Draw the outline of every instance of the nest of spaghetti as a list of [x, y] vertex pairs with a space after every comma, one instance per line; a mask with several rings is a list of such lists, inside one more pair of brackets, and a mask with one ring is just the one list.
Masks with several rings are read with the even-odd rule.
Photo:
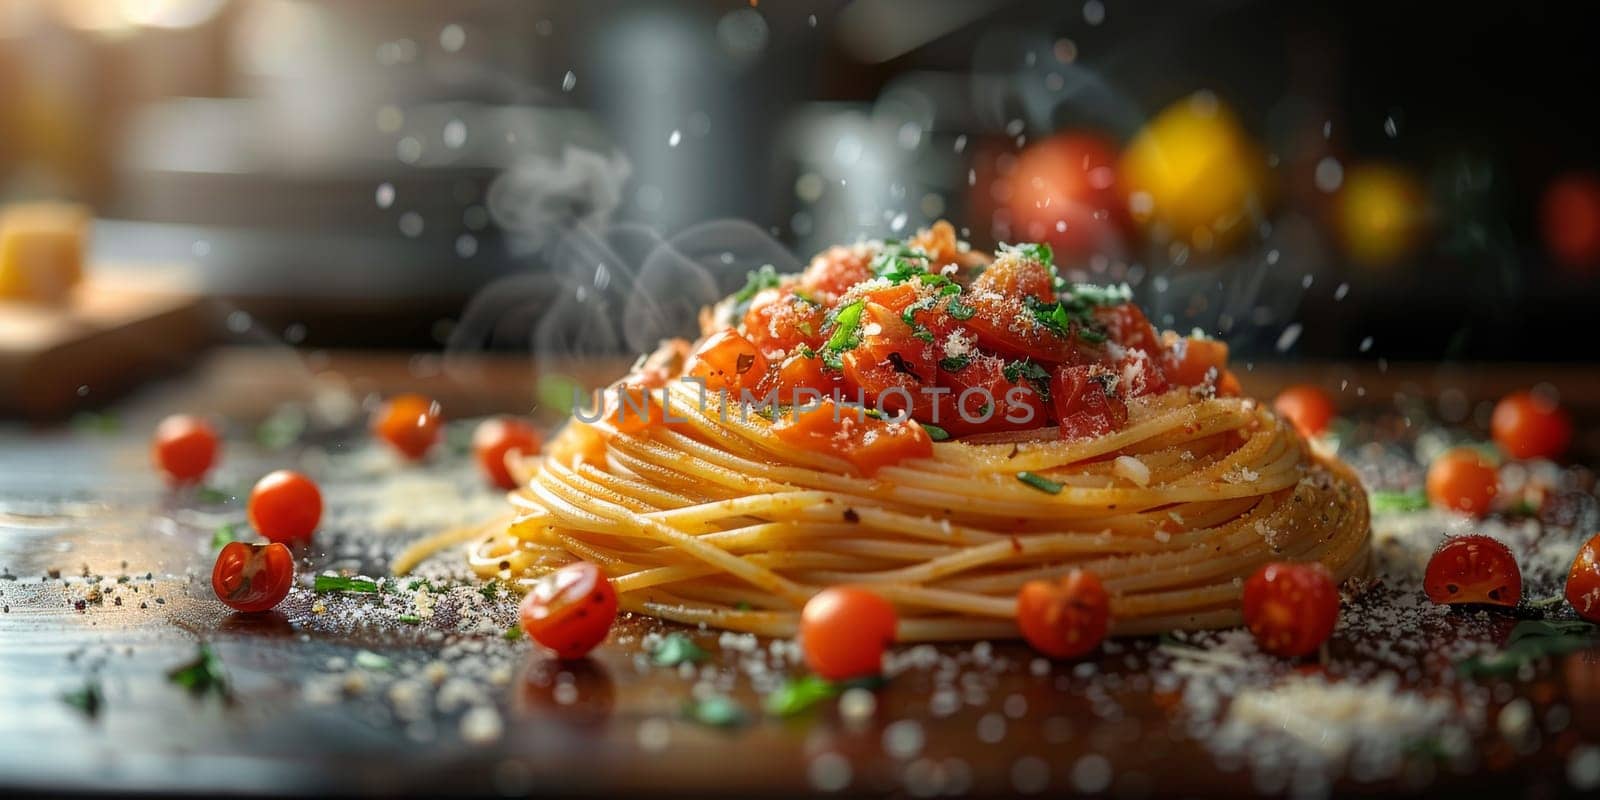
[[749, 285], [704, 315], [700, 341], [667, 343], [566, 425], [541, 455], [511, 463], [522, 487], [510, 495], [516, 518], [470, 534], [469, 560], [477, 574], [527, 584], [570, 562], [586, 560], [603, 566], [627, 610], [687, 623], [774, 636], [793, 635], [806, 600], [829, 585], [866, 586], [897, 607], [901, 642], [1017, 637], [1016, 594], [1025, 583], [1084, 569], [1096, 573], [1109, 593], [1113, 635], [1134, 635], [1238, 625], [1243, 580], [1268, 561], [1320, 561], [1339, 582], [1366, 572], [1369, 556], [1368, 504], [1356, 478], [1258, 402], [1242, 396], [1220, 341], [1156, 331], [1123, 288], [1072, 285], [1062, 280], [1045, 245], [1012, 246], [993, 256], [968, 249], [943, 222], [907, 242], [868, 242], [829, 249], [799, 275], [752, 272]]

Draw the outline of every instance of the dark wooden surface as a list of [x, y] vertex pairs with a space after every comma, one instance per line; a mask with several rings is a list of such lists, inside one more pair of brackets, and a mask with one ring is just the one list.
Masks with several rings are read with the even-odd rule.
[[[76, 430], [8, 427], [0, 441], [0, 788], [98, 793], [445, 793], [565, 795], [782, 796], [808, 794], [818, 755], [838, 753], [852, 766], [848, 793], [910, 795], [932, 786], [947, 794], [1003, 795], [1035, 784], [1018, 778], [1019, 761], [1043, 760], [1049, 795], [1070, 793], [1081, 758], [1099, 756], [1112, 768], [1103, 796], [1237, 796], [1256, 787], [1249, 770], [1220, 763], [1184, 732], [1179, 697], [1152, 684], [1153, 640], [1124, 641], [1086, 666], [1061, 663], [1039, 673], [1030, 650], [1011, 644], [995, 645], [999, 666], [976, 666], [971, 646], [948, 647], [973, 695], [948, 716], [929, 712], [937, 678], [930, 670], [908, 669], [879, 692], [870, 718], [845, 718], [831, 703], [794, 719], [765, 719], [735, 651], [719, 649], [715, 633], [688, 632], [712, 653], [710, 665], [739, 675], [730, 694], [753, 713], [749, 724], [725, 731], [682, 719], [695, 679], [639, 662], [639, 636], [668, 628], [649, 620], [627, 620], [589, 662], [563, 666], [500, 634], [512, 617], [512, 600], [501, 600], [480, 632], [458, 631], [448, 598], [435, 617], [413, 627], [358, 610], [373, 600], [295, 592], [279, 611], [261, 616], [230, 615], [210, 594], [211, 536], [219, 523], [241, 518], [241, 501], [166, 491], [146, 467], [145, 436], [159, 414], [179, 409], [216, 414], [230, 421], [230, 441], [217, 487], [241, 488], [270, 467], [295, 463], [321, 474], [331, 511], [305, 567], [342, 567], [381, 576], [383, 557], [422, 530], [372, 530], [373, 484], [393, 478], [394, 469], [367, 458], [349, 424], [363, 394], [411, 388], [430, 392], [461, 417], [530, 408], [536, 387], [525, 362], [476, 362], [459, 371], [405, 358], [324, 354], [302, 359], [280, 351], [223, 351], [175, 382], [150, 388]], [[1517, 697], [1530, 698], [1538, 711], [1567, 706], [1574, 721], [1524, 753], [1485, 729], [1470, 764], [1429, 765], [1425, 773], [1368, 784], [1341, 781], [1337, 790], [1384, 794], [1418, 791], [1545, 797], [1571, 792], [1564, 766], [1573, 747], [1600, 734], [1600, 663], [1579, 652], [1492, 696], [1496, 708]], [[1267, 396], [1286, 380], [1358, 380], [1372, 398], [1456, 388], [1473, 400], [1546, 379], [1581, 409], [1600, 400], [1592, 368], [1376, 371], [1329, 367], [1251, 372], [1246, 387]], [[318, 397], [329, 430], [308, 432], [309, 447], [272, 451], [250, 443], [252, 424], [287, 402]], [[216, 648], [232, 683], [231, 697], [192, 696], [166, 679], [167, 670], [192, 659], [201, 640]], [[447, 452], [417, 475], [477, 503], [487, 495], [461, 455]], [[470, 705], [492, 706], [504, 729], [485, 743], [465, 740], [460, 719]], [[926, 740], [913, 756], [886, 754], [885, 730], [908, 719]], [[426, 712], [413, 718], [399, 710], [394, 683], [425, 682]], [[105, 699], [97, 715], [87, 715], [60, 699], [90, 681], [98, 683]], [[1357, 641], [1335, 642], [1333, 661], [1304, 669], [1355, 670]], [[348, 666], [362, 649], [387, 656], [388, 668], [367, 672]], [[439, 670], [475, 699], [459, 707], [446, 703]], [[1004, 737], [979, 736], [984, 719], [1002, 714]], [[333, 387], [353, 392], [354, 404], [328, 398]]]

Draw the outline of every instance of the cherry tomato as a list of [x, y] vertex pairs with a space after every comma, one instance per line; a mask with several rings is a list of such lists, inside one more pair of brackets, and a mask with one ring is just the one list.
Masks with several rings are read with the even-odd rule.
[[1060, 259], [1085, 260], [1096, 254], [1116, 254], [1124, 249], [1122, 230], [1127, 205], [1118, 187], [1116, 163], [1118, 156], [1116, 145], [1101, 135], [1082, 133], [1061, 133], [1031, 144], [1017, 156], [1010, 182], [1009, 204], [1014, 234], [1035, 241], [1048, 241]]
[[174, 484], [189, 484], [199, 482], [214, 464], [219, 447], [219, 436], [213, 427], [203, 419], [194, 416], [179, 414], [164, 418], [156, 428], [151, 450], [154, 463]]
[[766, 356], [748, 339], [733, 328], [725, 328], [706, 339], [690, 357], [685, 366], [685, 376], [704, 380], [708, 394], [726, 390], [736, 398], [741, 388], [754, 388], [767, 373], [768, 365]]
[[217, 597], [225, 604], [241, 612], [258, 612], [272, 609], [286, 596], [293, 582], [295, 570], [293, 556], [287, 547], [280, 543], [254, 544], [234, 541], [229, 543], [222, 548], [215, 563], [212, 576], [212, 586]]
[[1024, 584], [1017, 596], [1017, 622], [1026, 640], [1037, 650], [1054, 658], [1069, 659], [1083, 656], [1098, 647], [1108, 632], [1110, 619], [1109, 600], [1107, 593], [1098, 577], [1091, 572], [1075, 569], [1058, 581], [1033, 580]]
[[1093, 312], [1093, 316], [1104, 328], [1112, 340], [1130, 350], [1142, 350], [1151, 357], [1159, 360], [1165, 352], [1160, 336], [1141, 309], [1133, 303], [1124, 303], [1119, 305], [1098, 307]]
[[1084, 438], [1104, 435], [1121, 429], [1128, 420], [1128, 409], [1116, 389], [1118, 375], [1102, 367], [1076, 366], [1056, 368], [1051, 380], [1051, 396], [1062, 438]]
[[1309, 384], [1300, 384], [1283, 389], [1274, 402], [1274, 408], [1279, 415], [1288, 421], [1303, 437], [1314, 438], [1322, 433], [1336, 414], [1333, 399], [1322, 388]]
[[968, 292], [950, 300], [947, 309], [953, 304], [966, 309], [961, 315], [952, 314], [976, 335], [978, 342], [986, 351], [1012, 359], [1030, 359], [1040, 362], [1074, 364], [1092, 363], [1101, 360], [1105, 348], [1085, 342], [1077, 336], [1063, 336], [1039, 322], [1021, 299], [992, 292]]
[[930, 228], [921, 230], [909, 240], [908, 245], [928, 255], [932, 272], [950, 263], [960, 263], [966, 259], [967, 254], [962, 251], [953, 224], [939, 219]]
[[512, 452], [530, 455], [538, 453], [543, 440], [536, 429], [527, 423], [517, 419], [498, 417], [482, 421], [474, 431], [473, 443], [475, 454], [481, 468], [495, 485], [506, 490], [515, 489], [517, 485], [506, 462], [506, 456]]
[[1500, 400], [1495, 407], [1491, 420], [1491, 429], [1494, 440], [1507, 454], [1517, 459], [1556, 458], [1566, 450], [1573, 433], [1572, 422], [1567, 412], [1550, 399], [1530, 392], [1522, 391], [1510, 394]]
[[320, 520], [323, 504], [320, 491], [314, 481], [299, 473], [288, 470], [278, 470], [263, 477], [255, 485], [249, 499], [247, 513], [252, 526], [263, 536], [273, 542], [293, 545], [308, 543]]
[[565, 566], [541, 578], [523, 599], [519, 607], [522, 629], [532, 639], [552, 650], [562, 659], [577, 659], [585, 655], [605, 639], [617, 615], [618, 602], [615, 590], [599, 566], [589, 562], [577, 562]]
[[1191, 337], [1176, 339], [1166, 353], [1167, 376], [1175, 384], [1186, 386], [1197, 386], [1214, 379], [1220, 383], [1228, 363], [1229, 347], [1224, 343], [1213, 339]]
[[1592, 622], [1600, 622], [1600, 533], [1591, 538], [1580, 548], [1570, 569], [1565, 588], [1565, 597], [1579, 617]]
[[1522, 586], [1520, 571], [1514, 556], [1506, 545], [1487, 536], [1468, 535], [1448, 539], [1432, 556], [1425, 571], [1424, 590], [1431, 601], [1437, 604], [1486, 604], [1513, 607], [1521, 600]]
[[795, 352], [802, 344], [816, 350], [823, 342], [822, 330], [827, 310], [818, 303], [804, 299], [791, 290], [768, 289], [759, 293], [751, 300], [749, 308], [742, 320], [742, 327], [746, 337], [771, 359], [779, 353]]
[[1316, 562], [1303, 563], [1276, 562], [1263, 565], [1245, 583], [1242, 599], [1242, 617], [1262, 651], [1283, 657], [1296, 658], [1313, 653], [1329, 638], [1337, 620], [1340, 604], [1339, 593], [1326, 567]]
[[1545, 190], [1540, 207], [1541, 230], [1546, 246], [1555, 260], [1568, 267], [1586, 271], [1600, 265], [1600, 178], [1588, 173], [1578, 172], [1563, 175], [1552, 181]]
[[880, 671], [883, 654], [896, 640], [897, 612], [887, 600], [869, 590], [853, 587], [837, 586], [822, 590], [807, 602], [801, 613], [799, 640], [807, 666], [820, 677], [834, 681], [877, 675]]
[[870, 475], [885, 467], [910, 459], [932, 457], [932, 440], [924, 428], [912, 419], [897, 423], [881, 418], [863, 417], [854, 409], [842, 407], [826, 399], [813, 408], [797, 409], [774, 423], [771, 430], [778, 439], [792, 446], [829, 452], [850, 462], [865, 474]]
[[981, 432], [1031, 429], [1049, 425], [1051, 412], [1038, 388], [1019, 375], [1019, 383], [1014, 383], [1005, 376], [1005, 361], [992, 355], [981, 354], [971, 357], [965, 364], [954, 370], [940, 372], [940, 384], [951, 391], [941, 396], [938, 419], [934, 421], [953, 435], [964, 435]]
[[913, 337], [913, 330], [893, 308], [867, 301], [860, 319], [860, 343], [842, 356], [843, 373], [848, 383], [860, 389], [869, 406], [895, 412], [911, 409], [918, 416], [924, 416], [930, 400], [922, 388], [936, 380], [937, 361], [933, 344]]
[[873, 247], [864, 244], [851, 246], [834, 246], [815, 257], [801, 277], [801, 287], [811, 295], [830, 304], [856, 284], [873, 276], [871, 262], [876, 253]]
[[372, 420], [372, 432], [389, 443], [396, 451], [409, 460], [421, 460], [439, 439], [441, 432], [441, 410], [439, 404], [424, 396], [413, 394], [402, 394], [390, 398], [379, 410]]
[[831, 396], [836, 391], [848, 396], [841, 372], [827, 368], [820, 357], [795, 353], [784, 359], [776, 370], [771, 371], [756, 390], [764, 397], [772, 391], [778, 391], [780, 403], [796, 403], [796, 389], [813, 389], [824, 397]]
[[1434, 506], [1481, 517], [1488, 512], [1498, 489], [1498, 473], [1496, 467], [1478, 451], [1470, 448], [1458, 448], [1440, 455], [1429, 467], [1426, 482], [1427, 495]]
[[607, 392], [607, 412], [605, 417], [620, 433], [635, 434], [648, 428], [665, 424], [664, 406], [665, 396], [661, 388], [633, 381], [625, 381]]
[[1022, 300], [1030, 296], [1045, 302], [1053, 302], [1055, 298], [1054, 274], [1050, 266], [1038, 260], [1016, 253], [1006, 253], [989, 266], [972, 281], [971, 288], [979, 293], [994, 292], [1008, 298]]

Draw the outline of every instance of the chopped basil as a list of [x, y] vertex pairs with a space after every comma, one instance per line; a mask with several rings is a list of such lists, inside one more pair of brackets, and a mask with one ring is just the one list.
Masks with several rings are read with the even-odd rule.
[[1059, 494], [1063, 488], [1062, 484], [1028, 471], [1020, 471], [1016, 476], [1019, 481], [1037, 490], [1054, 495]]
[[686, 715], [691, 719], [702, 724], [714, 727], [730, 728], [742, 725], [747, 721], [747, 715], [743, 707], [733, 700], [725, 696], [716, 695], [697, 701], [692, 701], [685, 707]]
[[229, 503], [235, 499], [235, 493], [227, 489], [209, 486], [202, 486], [196, 490], [195, 499], [202, 504], [216, 505]]
[[880, 676], [853, 679], [843, 682], [832, 682], [811, 674], [787, 680], [765, 698], [764, 709], [772, 716], [788, 717], [800, 713], [851, 688], [863, 688], [875, 690], [881, 687], [886, 681]]
[[497, 582], [490, 580], [479, 587], [479, 593], [487, 600], [493, 601], [497, 598], [499, 586]]
[[1369, 494], [1369, 503], [1371, 511], [1378, 513], [1398, 513], [1422, 511], [1429, 507], [1429, 502], [1425, 494], [1420, 491], [1401, 492], [1397, 491], [1375, 491]]
[[747, 275], [746, 285], [733, 294], [733, 298], [736, 303], [746, 303], [762, 290], [779, 287], [781, 278], [772, 264], [762, 265], [758, 270], [750, 271]]
[[422, 621], [420, 616], [409, 614], [396, 616], [396, 620], [404, 624], [413, 625], [419, 625]]
[[379, 593], [379, 586], [377, 582], [368, 578], [333, 575], [316, 575], [313, 588], [315, 593], [338, 592], [363, 593]]
[[211, 542], [212, 549], [220, 549], [230, 543], [238, 540], [237, 531], [237, 526], [233, 523], [224, 523], [214, 531]]
[[177, 667], [168, 672], [169, 681], [187, 689], [193, 694], [200, 695], [211, 691], [223, 697], [227, 697], [229, 692], [226, 674], [221, 661], [207, 644], [202, 643], [198, 647], [197, 655], [193, 660]]
[[652, 653], [652, 661], [659, 666], [670, 667], [685, 663], [699, 663], [707, 657], [707, 653], [687, 636], [681, 633], [671, 633], [665, 637]]
[[949, 433], [941, 427], [930, 423], [919, 423], [923, 429], [927, 432], [933, 441], [945, 441], [951, 438]]
[[1020, 385], [1025, 381], [1031, 385], [1043, 401], [1048, 402], [1050, 398], [1050, 373], [1040, 365], [1027, 359], [1010, 362], [1003, 366], [1002, 372], [1007, 381], [1015, 385]]
[[971, 357], [964, 354], [963, 356], [942, 358], [939, 363], [940, 368], [946, 371], [951, 372], [959, 371], [967, 366], [971, 361]]
[[928, 273], [927, 266], [929, 259], [928, 255], [922, 251], [899, 242], [891, 241], [885, 243], [883, 250], [874, 257], [871, 264], [875, 276], [883, 278], [897, 284], [906, 282], [918, 277], [943, 279], [943, 276], [933, 276]]
[[976, 308], [963, 304], [957, 296], [951, 296], [946, 305], [946, 309], [952, 318], [963, 321], [972, 318], [976, 313]]
[[86, 680], [82, 687], [68, 692], [61, 696], [62, 702], [77, 709], [89, 717], [93, 718], [97, 716], [104, 701], [98, 677], [91, 675]]
[[843, 367], [839, 359], [841, 352], [854, 348], [859, 342], [858, 330], [861, 317], [865, 307], [865, 301], [857, 300], [838, 309], [832, 313], [824, 327], [826, 331], [831, 325], [832, 333], [824, 345], [822, 356], [825, 365], [836, 370]]
[[1053, 250], [1047, 243], [1022, 243], [1012, 244], [1000, 243], [1000, 250], [1004, 253], [1013, 253], [1038, 262], [1047, 266], [1053, 267]]
[[513, 624], [502, 633], [502, 638], [507, 641], [516, 641], [523, 638], [524, 632], [520, 624]]
[[386, 671], [391, 667], [392, 661], [387, 657], [369, 650], [360, 650], [352, 657], [352, 663], [356, 666], [369, 671]]
[[1523, 668], [1547, 657], [1585, 650], [1600, 643], [1600, 630], [1590, 623], [1577, 620], [1524, 620], [1515, 625], [1505, 645], [1500, 651], [1463, 660], [1456, 664], [1458, 672], [1469, 677], [1493, 677], [1516, 676]]

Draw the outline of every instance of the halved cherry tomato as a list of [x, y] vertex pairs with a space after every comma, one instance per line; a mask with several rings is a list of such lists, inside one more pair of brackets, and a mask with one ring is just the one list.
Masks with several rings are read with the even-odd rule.
[[833, 682], [880, 674], [883, 653], [896, 641], [897, 615], [893, 605], [880, 596], [864, 588], [837, 586], [825, 589], [813, 596], [802, 609], [799, 630], [799, 641], [807, 666], [820, 677]]
[[1110, 619], [1109, 598], [1100, 580], [1091, 572], [1075, 569], [1058, 581], [1033, 580], [1024, 584], [1017, 596], [1017, 623], [1025, 638], [1033, 648], [1054, 658], [1067, 659], [1083, 656], [1098, 647], [1108, 632]]
[[415, 394], [401, 394], [390, 398], [379, 410], [372, 420], [372, 431], [407, 459], [420, 460], [439, 440], [441, 432], [441, 410], [439, 404], [429, 398]]
[[252, 526], [264, 537], [275, 543], [294, 544], [309, 543], [313, 533], [319, 522], [323, 506], [321, 494], [316, 484], [304, 475], [290, 470], [278, 470], [263, 477], [255, 484], [248, 502], [247, 513]]
[[706, 339], [688, 359], [683, 373], [687, 376], [704, 380], [707, 393], [726, 391], [736, 398], [741, 388], [754, 388], [767, 372], [768, 364], [766, 356], [748, 339], [733, 328], [725, 328]]
[[825, 399], [813, 408], [795, 410], [775, 423], [771, 429], [778, 439], [793, 446], [829, 452], [850, 462], [862, 472], [869, 475], [876, 473], [879, 469], [905, 460], [932, 457], [932, 441], [922, 426], [913, 420], [896, 423], [881, 418], [863, 417], [853, 409], [843, 407]]
[[220, 440], [216, 430], [205, 420], [191, 415], [177, 414], [163, 419], [156, 428], [151, 445], [152, 459], [173, 484], [192, 484], [202, 479], [215, 462]]
[[1197, 386], [1212, 380], [1220, 381], [1227, 367], [1229, 350], [1225, 343], [1213, 339], [1190, 337], [1175, 339], [1166, 352], [1166, 370], [1168, 378], [1175, 384], [1186, 386]]
[[617, 615], [618, 601], [614, 587], [598, 566], [589, 562], [577, 562], [562, 567], [538, 580], [520, 603], [519, 612], [522, 629], [532, 639], [552, 650], [562, 659], [577, 659], [585, 655], [605, 639]]
[[1433, 554], [1426, 568], [1423, 586], [1428, 598], [1436, 604], [1484, 604], [1514, 607], [1520, 602], [1522, 591], [1520, 570], [1513, 554], [1505, 544], [1484, 535], [1469, 535], [1450, 538]]
[[1300, 384], [1283, 389], [1274, 402], [1274, 410], [1292, 425], [1303, 437], [1314, 438], [1323, 432], [1336, 413], [1333, 399], [1322, 388], [1308, 384]]
[[820, 347], [823, 340], [822, 329], [827, 311], [822, 305], [802, 299], [791, 290], [769, 289], [761, 292], [753, 298], [742, 322], [744, 334], [770, 358], [779, 353], [792, 353], [802, 345], [815, 349]]
[[287, 594], [292, 585], [295, 572], [293, 555], [285, 545], [276, 543], [262, 545], [235, 541], [223, 546], [213, 567], [212, 584], [216, 596], [225, 604], [241, 612], [256, 612], [268, 610], [279, 604]]
[[1050, 266], [1019, 253], [1008, 253], [1001, 256], [972, 281], [972, 289], [979, 293], [994, 292], [1004, 297], [1021, 301], [1030, 296], [1045, 302], [1053, 302], [1055, 298], [1054, 276]]
[[876, 253], [876, 249], [864, 243], [852, 246], [834, 246], [816, 256], [802, 275], [801, 287], [810, 294], [830, 304], [856, 284], [873, 276], [871, 262]]
[[1481, 517], [1489, 511], [1498, 490], [1498, 470], [1486, 457], [1473, 448], [1456, 448], [1437, 457], [1429, 468], [1426, 480], [1426, 490], [1430, 501], [1434, 506]]
[[504, 417], [496, 417], [482, 421], [474, 431], [473, 444], [476, 457], [481, 468], [495, 486], [508, 490], [514, 489], [517, 485], [506, 462], [507, 455], [512, 452], [529, 455], [538, 453], [543, 439], [535, 428], [521, 420]]
[[1283, 657], [1298, 658], [1314, 652], [1328, 639], [1336, 624], [1340, 603], [1339, 593], [1327, 568], [1318, 562], [1300, 563], [1276, 562], [1263, 565], [1244, 584], [1242, 599], [1242, 614], [1245, 624], [1263, 651]]
[[1565, 587], [1565, 597], [1579, 617], [1592, 622], [1600, 622], [1600, 533], [1586, 542], [1579, 550], [1569, 572]]
[[1556, 458], [1564, 452], [1571, 441], [1573, 430], [1571, 419], [1567, 412], [1551, 399], [1531, 392], [1521, 391], [1506, 396], [1496, 404], [1491, 419], [1491, 429], [1494, 440], [1507, 454], [1517, 459]]
[[1104, 435], [1121, 429], [1127, 422], [1128, 410], [1117, 390], [1118, 376], [1102, 366], [1057, 367], [1051, 377], [1051, 396], [1062, 438], [1084, 438]]
[[1113, 341], [1130, 350], [1141, 350], [1159, 362], [1165, 349], [1157, 332], [1141, 309], [1133, 303], [1123, 303], [1118, 305], [1097, 307], [1092, 314]]

